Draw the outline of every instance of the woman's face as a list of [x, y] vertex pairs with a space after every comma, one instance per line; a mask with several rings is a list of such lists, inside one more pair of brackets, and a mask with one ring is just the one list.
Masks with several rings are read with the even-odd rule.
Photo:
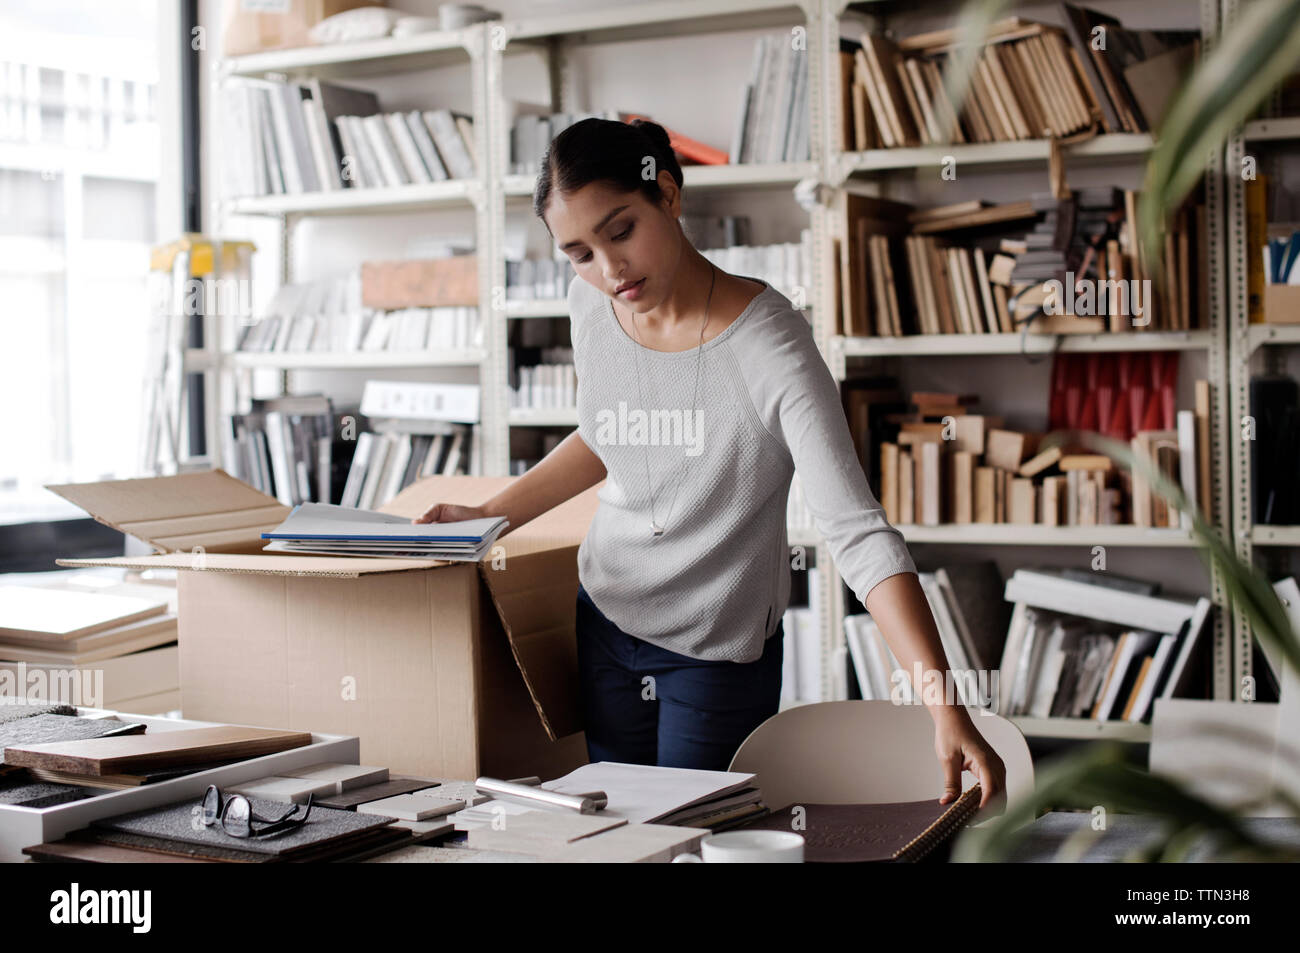
[[660, 205], [651, 204], [641, 192], [621, 193], [602, 183], [592, 183], [571, 194], [553, 191], [544, 218], [559, 248], [569, 257], [578, 276], [627, 308], [640, 313], [650, 311], [667, 298], [682, 256], [684, 238], [677, 222], [680, 206], [680, 193], [669, 172], [660, 171], [659, 182], [664, 194]]

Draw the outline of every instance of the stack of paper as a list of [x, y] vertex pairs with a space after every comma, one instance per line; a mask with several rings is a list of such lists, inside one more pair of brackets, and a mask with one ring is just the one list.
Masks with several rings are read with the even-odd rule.
[[655, 823], [696, 827], [728, 822], [764, 812], [760, 793], [754, 783], [757, 776], [749, 773], [713, 771], [607, 762], [584, 765], [564, 777], [541, 784], [544, 789], [569, 794], [604, 791], [609, 805], [600, 814], [625, 819], [632, 824]]
[[315, 553], [334, 555], [423, 558], [456, 561], [480, 561], [509, 522], [502, 516], [448, 523], [414, 524], [406, 517], [321, 503], [304, 503], [295, 507], [288, 516], [274, 531], [262, 534], [262, 538], [274, 541], [264, 548], [270, 552]]

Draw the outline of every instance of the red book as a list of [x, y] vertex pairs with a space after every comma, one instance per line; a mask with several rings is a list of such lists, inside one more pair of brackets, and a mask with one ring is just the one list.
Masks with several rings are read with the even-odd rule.
[[[729, 153], [682, 135], [664, 126], [665, 130], [668, 134], [671, 147], [681, 157], [699, 164], [712, 165], [729, 165]], [[625, 123], [635, 119], [654, 121], [647, 115], [619, 112], [620, 119]]]
[[1117, 368], [1119, 354], [1108, 354], [1101, 364], [1096, 387], [1096, 396], [1098, 427], [1105, 435], [1115, 439], [1121, 439], [1121, 435], [1115, 433], [1112, 428], [1112, 418], [1115, 404]]

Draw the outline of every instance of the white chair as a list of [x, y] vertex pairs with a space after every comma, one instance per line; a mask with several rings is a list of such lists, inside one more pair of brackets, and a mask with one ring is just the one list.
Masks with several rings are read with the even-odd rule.
[[[765, 804], [773, 808], [792, 803], [875, 803], [937, 799], [943, 794], [944, 776], [934, 750], [934, 722], [924, 705], [898, 705], [886, 700], [850, 700], [796, 705], [770, 718], [753, 731], [734, 755], [729, 770], [756, 773]], [[973, 724], [1005, 764], [1007, 801], [1012, 802], [1034, 790], [1033, 764], [1022, 732], [1006, 718], [968, 707]], [[967, 770], [962, 777], [963, 791], [979, 780]]]

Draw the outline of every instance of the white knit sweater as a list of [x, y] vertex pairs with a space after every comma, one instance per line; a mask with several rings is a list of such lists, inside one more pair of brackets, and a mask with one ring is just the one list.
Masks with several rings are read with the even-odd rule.
[[[827, 541], [838, 570], [860, 601], [885, 577], [916, 570], [901, 534], [891, 526], [869, 487], [853, 445], [835, 381], [817, 349], [807, 319], [768, 282], [733, 323], [702, 346], [697, 413], [691, 414], [698, 349], [668, 353], [639, 346], [620, 326], [608, 295], [577, 277], [568, 291], [577, 378], [578, 431], [609, 472], [597, 511], [578, 553], [580, 580], [599, 609], [624, 632], [671, 651], [698, 659], [746, 662], [759, 658], [787, 608], [790, 590], [790, 554], [786, 528], [787, 497], [796, 468], [814, 521]], [[657, 521], [666, 528], [662, 536], [652, 535], [648, 467]]]

